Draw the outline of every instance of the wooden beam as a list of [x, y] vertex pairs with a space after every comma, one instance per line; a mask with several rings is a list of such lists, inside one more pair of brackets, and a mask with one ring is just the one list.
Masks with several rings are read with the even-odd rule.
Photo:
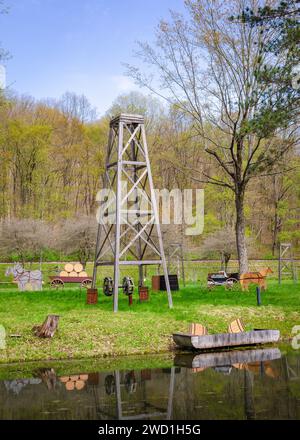
[[[127, 266], [136, 265], [158, 265], [162, 264], [162, 261], [160, 260], [140, 260], [142, 261], [134, 260], [122, 260], [124, 261], [119, 261], [119, 265], [123, 265], [124, 266], [129, 265]], [[97, 266], [112, 266], [115, 264], [114, 261], [99, 261], [101, 262], [97, 262]]]

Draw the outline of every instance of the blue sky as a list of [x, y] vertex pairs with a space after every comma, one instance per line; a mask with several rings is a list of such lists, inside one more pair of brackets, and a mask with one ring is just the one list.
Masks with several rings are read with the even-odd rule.
[[4, 0], [9, 7], [9, 14], [0, 15], [0, 41], [3, 47], [10, 52], [12, 57], [6, 64], [7, 84], [19, 93], [33, 96], [39, 100], [46, 97], [57, 98], [67, 90], [85, 94], [92, 104], [97, 107], [100, 116], [108, 109], [112, 101], [120, 94], [128, 92], [136, 87], [129, 78], [124, 76], [123, 62], [136, 63], [133, 53], [136, 40], [153, 41], [155, 28], [160, 18], [169, 18], [169, 9], [184, 11], [184, 0], [178, 0]]

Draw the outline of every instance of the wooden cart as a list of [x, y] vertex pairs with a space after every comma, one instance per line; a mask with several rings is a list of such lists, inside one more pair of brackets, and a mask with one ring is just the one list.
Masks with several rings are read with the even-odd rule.
[[224, 271], [219, 271], [221, 272], [213, 273], [209, 273], [207, 279], [207, 286], [209, 289], [213, 289], [217, 286], [225, 286], [226, 289], [232, 290], [238, 289], [240, 288], [239, 277], [239, 273], [232, 273], [228, 274]]
[[90, 277], [85, 277], [73, 276], [75, 277], [69, 276], [65, 277], [61, 276], [50, 276], [50, 286], [53, 288], [63, 288], [65, 284], [80, 284], [80, 287], [85, 288], [90, 288], [92, 283], [92, 278]]

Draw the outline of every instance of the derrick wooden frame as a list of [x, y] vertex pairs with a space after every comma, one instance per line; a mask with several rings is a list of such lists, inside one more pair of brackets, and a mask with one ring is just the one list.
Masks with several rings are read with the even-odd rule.
[[[177, 262], [177, 269], [178, 279], [181, 276], [183, 283], [184, 288], [186, 284], [185, 277], [184, 259], [183, 252], [183, 247], [182, 243], [171, 243], [168, 248], [167, 251], [167, 261], [168, 269], [169, 273], [172, 273], [172, 268]], [[176, 257], [178, 261], [174, 262], [174, 260]]]
[[[162, 265], [166, 283], [169, 307], [172, 308], [172, 298], [168, 276], [168, 272], [159, 220], [158, 208], [156, 202], [147, 144], [144, 121], [144, 117], [139, 115], [121, 114], [111, 120], [108, 142], [106, 163], [103, 181], [103, 188], [110, 189], [115, 196], [109, 201], [100, 201], [100, 215], [110, 216], [110, 223], [99, 220], [94, 266], [92, 288], [96, 286], [97, 266], [114, 266], [114, 311], [118, 312], [118, 295], [120, 272], [120, 265], [137, 265], [139, 269], [139, 286], [143, 286], [143, 265]], [[129, 209], [123, 209], [125, 205], [133, 198], [133, 202]], [[126, 258], [127, 254], [131, 254], [132, 260]], [[122, 182], [126, 182], [127, 188], [122, 187]], [[147, 255], [150, 251], [153, 253], [148, 258]], [[147, 209], [142, 208], [146, 202]], [[156, 229], [156, 237], [153, 236]]]
[[278, 272], [278, 280], [280, 285], [282, 281], [282, 279], [285, 275], [289, 275], [293, 280], [295, 284], [297, 280], [297, 276], [296, 269], [294, 263], [294, 261], [292, 249], [292, 244], [290, 243], [280, 243], [279, 246]]

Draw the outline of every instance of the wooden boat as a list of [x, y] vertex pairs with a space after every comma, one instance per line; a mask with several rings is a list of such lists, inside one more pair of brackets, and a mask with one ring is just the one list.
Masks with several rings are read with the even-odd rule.
[[186, 349], [206, 350], [223, 348], [245, 346], [272, 343], [278, 342], [280, 337], [280, 330], [263, 330], [259, 329], [246, 332], [234, 333], [227, 333], [217, 334], [198, 336], [190, 334], [180, 333], [173, 333], [173, 339], [177, 346]]
[[198, 354], [179, 354], [175, 356], [174, 365], [181, 367], [203, 369], [217, 367], [228, 366], [240, 364], [249, 364], [257, 362], [266, 362], [281, 358], [281, 353], [279, 349], [271, 347], [273, 348], [266, 348], [243, 350], [236, 350], [216, 352], [209, 352]]

